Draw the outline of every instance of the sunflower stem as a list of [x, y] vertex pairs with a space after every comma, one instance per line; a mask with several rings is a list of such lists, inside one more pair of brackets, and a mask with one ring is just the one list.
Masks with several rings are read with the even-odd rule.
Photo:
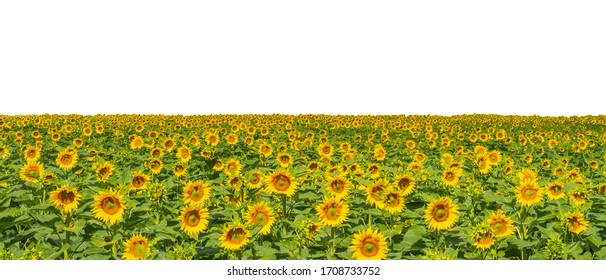
[[[70, 243], [70, 231], [66, 231], [66, 235], [65, 244], [69, 245]], [[65, 226], [68, 227], [69, 227], [71, 221], [70, 217], [71, 218], [69, 214], [67, 214], [65, 222]], [[69, 260], [69, 254], [67, 248], [64, 252], [64, 260]]]
[[334, 226], [332, 227], [331, 228], [331, 243], [330, 250], [329, 254], [331, 260], [332, 259], [334, 258], [335, 248], [336, 247], [335, 240], [334, 235], [335, 237], [335, 230]]

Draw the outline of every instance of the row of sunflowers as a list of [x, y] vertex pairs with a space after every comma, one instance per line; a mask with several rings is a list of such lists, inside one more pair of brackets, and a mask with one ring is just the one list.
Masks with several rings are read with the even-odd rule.
[[26, 115], [0, 117], [0, 259], [372, 259], [605, 259], [604, 237], [606, 226], [605, 129], [603, 116], [565, 117], [474, 115], [451, 116], [207, 115], [186, 116], [146, 115]]

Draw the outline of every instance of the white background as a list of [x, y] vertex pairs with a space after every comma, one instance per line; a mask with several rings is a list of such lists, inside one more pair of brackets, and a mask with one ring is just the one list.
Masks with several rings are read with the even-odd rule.
[[[0, 114], [193, 114], [247, 114], [251, 113], [318, 114], [434, 114], [445, 115], [483, 113], [511, 115], [599, 115], [605, 112], [600, 95], [606, 94], [606, 5], [604, 1], [488, 1], [329, 1], [228, 1], [111, 1], [19, 1], [0, 1]], [[123, 278], [186, 279], [226, 278], [225, 270], [233, 265], [247, 266], [250, 262], [0, 262], [3, 275], [35, 276], [51, 279], [70, 277], [93, 279]], [[599, 271], [603, 262], [381, 262], [386, 278], [393, 279], [446, 277], [453, 279], [573, 278]], [[316, 266], [317, 262], [277, 262], [266, 264], [308, 267]], [[322, 263], [326, 265], [357, 265], [354, 261]]]
[[606, 93], [606, 11], [604, 1], [485, 1], [314, 1], [127, 1], [36, 1], [0, 1], [0, 74], [1, 114], [75, 113], [79, 114], [150, 113], [177, 114], [261, 113], [388, 114], [435, 114], [446, 115], [480, 113], [537, 115], [597, 115], [605, 112], [598, 96]]

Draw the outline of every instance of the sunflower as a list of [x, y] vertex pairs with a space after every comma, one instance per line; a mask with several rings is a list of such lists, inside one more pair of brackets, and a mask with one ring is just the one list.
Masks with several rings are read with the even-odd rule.
[[322, 227], [322, 224], [323, 223], [307, 221], [304, 228], [305, 238], [307, 238], [309, 240], [313, 240], [315, 237], [317, 233], [319, 233]]
[[226, 137], [226, 141], [228, 145], [233, 145], [237, 144], [238, 140], [238, 136], [236, 134], [232, 133], [231, 133]]
[[226, 178], [227, 182], [227, 185], [231, 188], [236, 189], [234, 190], [239, 191], [241, 188], [243, 184], [243, 183], [240, 177], [238, 176], [232, 176]]
[[151, 181], [149, 176], [140, 171], [136, 171], [132, 173], [131, 190], [142, 190], [146, 189], [148, 183]]
[[134, 150], [135, 150], [139, 149], [143, 147], [144, 143], [143, 139], [139, 136], [134, 136], [131, 141], [130, 144], [130, 148]]
[[74, 148], [68, 147], [58, 154], [57, 158], [56, 159], [56, 163], [61, 169], [66, 170], [70, 170], [74, 167], [78, 160], [78, 155]]
[[191, 155], [191, 151], [188, 147], [184, 146], [183, 146], [178, 149], [176, 154], [177, 158], [181, 160], [181, 162], [182, 162], [186, 163], [190, 161], [192, 157]]
[[463, 170], [457, 167], [450, 167], [444, 171], [441, 182], [447, 186], [459, 187], [459, 178], [462, 176]]
[[215, 133], [208, 133], [205, 138], [206, 143], [211, 146], [217, 146], [220, 141], [219, 135]]
[[210, 193], [211, 189], [209, 185], [200, 180], [192, 182], [187, 182], [183, 188], [183, 192], [184, 200], [185, 204], [199, 204], [203, 203], [210, 198]]
[[395, 180], [395, 185], [404, 197], [408, 196], [409, 195], [413, 192], [415, 185], [415, 180], [411, 175], [405, 174], [407, 175], [401, 175], [396, 177]]
[[318, 145], [317, 150], [320, 157], [330, 158], [334, 153], [334, 149], [333, 148], [330, 144], [326, 143], [321, 143], [323, 144]]
[[404, 206], [404, 198], [402, 194], [398, 191], [392, 190], [390, 190], [385, 193], [383, 201], [383, 209], [388, 211], [390, 214], [397, 213], [402, 211]]
[[157, 147], [155, 148], [153, 148], [150, 152], [150, 156], [153, 158], [157, 158], [162, 157], [164, 153], [162, 149]]
[[536, 181], [537, 179], [536, 171], [535, 173], [533, 170], [527, 168], [523, 168], [520, 172], [517, 173], [517, 177], [522, 181], [530, 180], [532, 181]]
[[376, 181], [366, 188], [367, 199], [367, 203], [374, 205], [379, 208], [383, 208], [384, 204], [383, 203], [385, 191], [390, 187], [388, 181], [384, 180], [385, 179], [381, 179], [377, 181]]
[[380, 169], [379, 165], [373, 163], [368, 166], [367, 171], [369, 173], [369, 177], [373, 179], [375, 179], [379, 177], [380, 173]]
[[224, 164], [222, 160], [221, 159], [217, 159], [214, 165], [213, 166], [213, 170], [218, 171], [222, 171], [224, 167]]
[[41, 154], [39, 149], [37, 147], [33, 146], [28, 146], [24, 151], [24, 157], [26, 161], [36, 161], [40, 158]]
[[10, 154], [10, 150], [5, 146], [0, 146], [0, 155], [3, 159], [7, 158]]
[[521, 204], [524, 207], [528, 207], [538, 203], [542, 201], [543, 191], [538, 185], [536, 181], [528, 180], [524, 180], [518, 187], [515, 192], [516, 194], [516, 198], [517, 202]]
[[458, 207], [453, 203], [451, 199], [446, 197], [442, 197], [435, 200], [430, 203], [427, 207], [425, 211], [424, 216], [426, 222], [431, 229], [441, 230], [445, 230], [451, 228], [459, 218], [459, 214]]
[[490, 171], [491, 167], [491, 165], [486, 154], [481, 154], [477, 156], [475, 162], [481, 174], [486, 174]]
[[271, 155], [273, 151], [272, 147], [269, 144], [263, 143], [259, 146], [259, 152], [266, 158], [267, 158]]
[[225, 168], [222, 170], [229, 176], [234, 176], [239, 175], [242, 169], [242, 165], [239, 160], [233, 159], [231, 159], [225, 163]]
[[349, 208], [347, 204], [344, 203], [333, 197], [331, 198], [324, 198], [324, 202], [316, 207], [317, 214], [320, 218], [320, 222], [325, 226], [329, 226], [334, 227], [341, 225], [347, 219]]
[[276, 170], [271, 174], [265, 177], [265, 182], [270, 192], [275, 193], [284, 194], [289, 197], [293, 196], [298, 186], [294, 178], [288, 171], [284, 170]]
[[197, 204], [195, 205], [190, 205], [184, 208], [181, 213], [181, 215], [176, 219], [182, 223], [180, 229], [185, 232], [188, 236], [192, 237], [196, 237], [199, 233], [203, 231], [207, 228], [209, 215], [207, 208], [203, 208]]
[[497, 237], [503, 237], [511, 235], [514, 233], [514, 228], [512, 219], [503, 214], [502, 210], [498, 208], [497, 212], [491, 213], [489, 217], [487, 222]]
[[159, 158], [155, 158], [150, 161], [149, 166], [151, 173], [155, 175], [159, 174], [162, 170], [163, 166], [163, 162]]
[[171, 152], [175, 145], [175, 143], [173, 139], [169, 138], [162, 143], [162, 145], [166, 151]]
[[345, 178], [342, 174], [340, 174], [334, 177], [329, 177], [328, 181], [326, 184], [329, 193], [333, 196], [338, 199], [342, 199], [344, 197], [348, 194], [351, 187], [351, 184], [349, 180]]
[[111, 189], [107, 192], [100, 191], [94, 198], [93, 208], [93, 212], [96, 218], [104, 222], [112, 225], [118, 222], [123, 220], [124, 212], [126, 208], [126, 204], [122, 195], [121, 195]]
[[69, 213], [74, 211], [78, 208], [79, 200], [82, 197], [75, 189], [68, 186], [64, 186], [50, 193], [50, 202], [63, 213]]
[[246, 186], [252, 189], [256, 189], [261, 187], [263, 182], [262, 183], [263, 174], [261, 171], [257, 170], [254, 170], [250, 172], [250, 173], [248, 181], [246, 184]]
[[279, 164], [282, 168], [285, 168], [289, 166], [292, 162], [292, 156], [286, 153], [282, 153], [278, 154], [276, 159]]
[[173, 172], [176, 177], [180, 177], [184, 176], [187, 170], [187, 168], [184, 164], [180, 163], [176, 163], [173, 168]]
[[581, 233], [587, 229], [589, 224], [587, 220], [585, 219], [583, 214], [579, 212], [576, 212], [566, 215], [565, 220], [566, 225], [569, 231], [576, 234], [580, 234]]
[[223, 248], [227, 250], [236, 250], [240, 249], [248, 243], [250, 234], [243, 226], [239, 225], [232, 225], [234, 226], [229, 226], [225, 228], [223, 234], [219, 238], [220, 243]]
[[488, 249], [495, 243], [495, 235], [491, 229], [490, 227], [486, 228], [485, 227], [481, 227], [477, 229], [476, 229], [473, 235], [473, 239], [474, 243], [473, 244], [476, 248], [481, 249], [483, 250]]
[[377, 144], [374, 148], [374, 150], [373, 155], [376, 160], [381, 161], [385, 160], [386, 156], [386, 152], [384, 148], [383, 148], [381, 144]]
[[245, 217], [249, 225], [261, 227], [259, 230], [258, 234], [262, 235], [266, 235], [270, 233], [271, 228], [275, 221], [275, 216], [273, 210], [263, 201], [256, 204], [248, 206], [248, 210]]
[[151, 252], [151, 247], [147, 238], [140, 235], [133, 235], [131, 238], [123, 243], [125, 250], [123, 254], [122, 253], [122, 258], [126, 260], [142, 260], [146, 259], [150, 256]]
[[360, 231], [354, 235], [351, 246], [349, 247], [353, 252], [353, 258], [360, 260], [381, 260], [386, 259], [388, 250], [387, 246], [386, 237], [381, 233], [377, 230], [372, 231], [372, 228], [369, 228], [364, 231]]
[[573, 202], [575, 206], [579, 206], [585, 204], [587, 200], [587, 192], [586, 192], [582, 190], [575, 190], [570, 192], [570, 198], [572, 202]]
[[563, 186], [561, 183], [553, 182], [555, 183], [551, 183], [545, 187], [547, 196], [550, 200], [555, 200], [560, 199], [565, 197], [565, 193], [563, 191]]
[[44, 168], [42, 163], [38, 162], [27, 162], [24, 167], [21, 168], [20, 173], [20, 178], [26, 181], [28, 181], [36, 183], [43, 179], [44, 173]]
[[97, 175], [97, 180], [104, 182], [108, 180], [109, 178], [113, 173], [114, 168], [112, 164], [108, 162], [105, 162], [96, 168], [94, 168]]

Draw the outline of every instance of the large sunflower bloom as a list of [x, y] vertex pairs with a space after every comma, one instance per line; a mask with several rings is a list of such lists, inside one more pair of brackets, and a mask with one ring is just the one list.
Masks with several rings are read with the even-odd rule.
[[350, 248], [353, 252], [353, 258], [360, 260], [379, 260], [386, 259], [388, 250], [385, 236], [377, 230], [373, 230], [369, 227], [367, 230], [358, 232], [359, 233], [354, 234]]
[[534, 205], [538, 203], [542, 200], [543, 191], [534, 180], [527, 179], [522, 182], [515, 191], [516, 195], [516, 201], [524, 207], [528, 207]]
[[320, 218], [320, 222], [325, 226], [329, 226], [333, 227], [341, 225], [347, 218], [349, 210], [348, 205], [340, 201], [333, 197], [334, 198], [324, 198], [324, 202], [316, 207], [317, 214]]
[[565, 219], [566, 225], [569, 231], [576, 234], [580, 234], [581, 233], [587, 229], [589, 224], [587, 220], [585, 219], [583, 214], [579, 212], [574, 212], [576, 213], [571, 213], [566, 216]]
[[123, 243], [125, 250], [123, 254], [122, 253], [122, 258], [128, 260], [142, 260], [146, 259], [150, 256], [151, 252], [151, 247], [147, 239], [140, 235], [133, 235], [131, 238]]
[[248, 210], [245, 217], [249, 225], [253, 226], [257, 226], [261, 227], [259, 230], [258, 234], [262, 235], [266, 235], [270, 233], [271, 228], [275, 221], [275, 216], [273, 210], [263, 201], [256, 204], [248, 206]]
[[69, 213], [74, 211], [78, 208], [79, 200], [82, 196], [73, 188], [66, 186], [64, 186], [50, 193], [50, 202], [54, 204], [56, 208], [58, 208], [63, 213]]
[[288, 171], [284, 170], [276, 170], [271, 174], [266, 177], [265, 182], [270, 192], [275, 193], [284, 194], [289, 197], [293, 196], [297, 188], [297, 184], [294, 178]]
[[181, 222], [181, 230], [191, 237], [197, 236], [198, 234], [206, 229], [208, 225], [209, 214], [206, 208], [202, 208], [201, 206], [197, 205], [191, 205], [184, 208], [181, 213], [177, 220]]
[[111, 189], [107, 192], [100, 192], [98, 195], [94, 196], [93, 211], [96, 218], [104, 222], [112, 225], [118, 222], [123, 220], [124, 212], [126, 208], [126, 204], [122, 195], [121, 195]]
[[497, 212], [491, 213], [488, 219], [488, 224], [492, 229], [494, 233], [497, 237], [503, 237], [508, 236], [513, 234], [514, 232], [513, 220], [504, 214], [500, 208]]
[[229, 250], [236, 250], [240, 249], [248, 243], [250, 234], [243, 226], [239, 225], [229, 226], [229, 227], [225, 228], [223, 234], [219, 238], [220, 243], [223, 248]]
[[185, 204], [201, 204], [210, 198], [210, 193], [211, 189], [209, 185], [200, 180], [192, 182], [187, 182], [183, 189], [183, 193], [184, 199]]
[[441, 230], [445, 230], [451, 228], [459, 218], [459, 214], [458, 207], [454, 204], [450, 198], [443, 197], [435, 200], [430, 203], [427, 207], [425, 211], [424, 216], [426, 222], [431, 229]]

